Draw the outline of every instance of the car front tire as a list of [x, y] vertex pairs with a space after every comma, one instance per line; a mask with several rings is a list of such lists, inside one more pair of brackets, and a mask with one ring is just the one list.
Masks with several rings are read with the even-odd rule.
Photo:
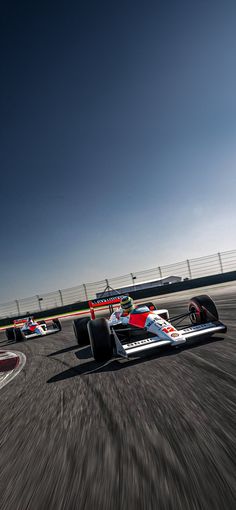
[[99, 362], [108, 360], [112, 357], [113, 353], [113, 343], [110, 328], [107, 319], [103, 318], [99, 318], [94, 320], [90, 320], [88, 324], [88, 329], [91, 347], [93, 356], [95, 360]]
[[201, 295], [195, 297], [190, 300], [189, 305], [190, 319], [193, 324], [202, 324], [208, 322], [214, 321], [218, 321], [219, 319], [218, 311], [214, 302], [208, 295]]
[[62, 328], [61, 323], [61, 321], [57, 318], [55, 319], [53, 319], [53, 324], [55, 327], [55, 328], [59, 329], [60, 332]]

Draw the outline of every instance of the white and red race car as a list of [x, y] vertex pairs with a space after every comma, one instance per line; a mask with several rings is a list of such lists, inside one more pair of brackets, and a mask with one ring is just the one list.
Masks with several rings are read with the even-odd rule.
[[28, 318], [17, 319], [13, 321], [13, 327], [7, 328], [6, 333], [7, 339], [13, 341], [22, 341], [28, 338], [34, 338], [39, 336], [43, 336], [56, 333], [61, 331], [61, 321], [57, 318], [50, 320], [42, 320], [38, 322], [32, 318], [26, 317]]
[[[75, 335], [80, 346], [90, 344], [93, 356], [96, 361], [105, 361], [109, 359], [113, 356], [120, 356], [126, 358], [133, 355], [137, 355], [162, 346], [169, 345], [173, 347], [177, 347], [186, 343], [189, 339], [194, 337], [199, 338], [203, 336], [210, 336], [216, 333], [226, 333], [227, 327], [219, 321], [219, 317], [215, 304], [209, 296], [205, 295], [200, 295], [191, 299], [186, 313], [170, 318], [169, 313], [167, 309], [157, 309], [153, 303], [146, 303], [139, 305], [127, 316], [122, 316], [119, 310], [113, 311], [113, 305], [120, 302], [120, 297], [111, 298], [104, 300], [98, 299], [90, 303], [90, 307], [91, 319], [87, 317], [74, 320], [73, 326]], [[99, 318], [95, 318], [95, 313], [94, 309], [102, 306], [108, 306], [111, 313], [109, 319], [103, 317]], [[189, 324], [179, 326], [186, 317], [190, 320]]]

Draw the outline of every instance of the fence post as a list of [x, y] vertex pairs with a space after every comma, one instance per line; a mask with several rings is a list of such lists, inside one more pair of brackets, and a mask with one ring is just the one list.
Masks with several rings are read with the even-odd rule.
[[223, 266], [222, 261], [221, 254], [222, 253], [218, 252], [219, 263], [220, 265], [221, 273], [225, 272], [223, 270]]
[[163, 277], [162, 275], [162, 271], [160, 265], [158, 268], [161, 281]]
[[132, 284], [135, 285], [135, 281], [137, 277], [133, 275], [135, 274], [131, 273], [130, 273], [132, 281]]
[[64, 305], [63, 300], [62, 291], [60, 290], [58, 290], [59, 295], [62, 307]]
[[87, 291], [86, 284], [83, 284], [83, 287], [85, 295], [86, 301], [88, 301], [88, 295]]
[[38, 300], [39, 310], [42, 311], [41, 302], [41, 301], [44, 299], [38, 296], [40, 295], [36, 295], [36, 296]]
[[187, 263], [189, 275], [190, 279], [192, 279], [192, 277], [190, 265], [190, 261], [187, 259], [186, 261]]
[[18, 316], [19, 314], [20, 316], [20, 312], [19, 301], [17, 299], [15, 301], [17, 309]]

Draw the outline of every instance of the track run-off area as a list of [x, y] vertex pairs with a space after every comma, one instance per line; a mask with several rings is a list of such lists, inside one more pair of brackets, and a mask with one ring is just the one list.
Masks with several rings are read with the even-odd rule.
[[162, 348], [145, 357], [128, 360], [114, 359], [105, 364], [99, 364], [92, 360], [90, 347], [78, 348], [72, 327], [72, 319], [62, 320], [62, 331], [56, 334], [19, 343], [8, 343], [4, 332], [0, 332], [0, 350], [21, 351], [26, 357], [26, 362], [20, 373], [0, 390], [0, 510], [163, 510], [235, 510], [236, 503], [236, 282], [229, 284], [186, 291], [151, 299], [157, 306], [169, 308], [170, 315], [186, 312], [189, 298], [201, 294], [209, 294], [216, 303], [220, 318], [228, 327], [228, 333], [199, 341], [192, 341], [178, 349]]

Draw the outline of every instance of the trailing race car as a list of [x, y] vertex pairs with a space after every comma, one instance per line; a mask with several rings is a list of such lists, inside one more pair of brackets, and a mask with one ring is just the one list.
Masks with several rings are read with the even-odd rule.
[[[193, 337], [199, 338], [203, 336], [210, 336], [216, 333], [226, 333], [227, 327], [219, 321], [218, 313], [214, 302], [208, 295], [201, 295], [191, 299], [186, 313], [170, 318], [169, 313], [167, 309], [157, 309], [153, 303], [145, 303], [137, 306], [127, 317], [123, 317], [111, 308], [115, 304], [120, 302], [120, 297], [103, 300], [102, 306], [108, 306], [111, 313], [109, 320], [103, 317], [95, 319], [95, 307], [101, 306], [101, 300], [89, 301], [92, 321], [89, 317], [74, 320], [73, 326], [75, 335], [80, 346], [87, 345], [90, 343], [93, 356], [96, 361], [105, 361], [109, 359], [113, 356], [121, 356], [127, 358], [132, 355], [137, 355], [151, 349], [166, 345], [177, 347]], [[185, 318], [189, 319], [191, 323], [179, 326]]]
[[33, 338], [47, 335], [56, 333], [61, 331], [61, 321], [57, 318], [50, 320], [42, 320], [38, 322], [34, 321], [35, 320], [31, 317], [20, 319], [16, 319], [13, 323], [14, 326], [6, 329], [6, 335], [8, 340], [16, 341], [22, 341], [29, 338]]

